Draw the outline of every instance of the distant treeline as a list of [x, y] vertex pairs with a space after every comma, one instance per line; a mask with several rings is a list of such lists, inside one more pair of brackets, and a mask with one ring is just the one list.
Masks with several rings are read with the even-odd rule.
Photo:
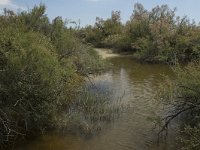
[[[45, 5], [35, 6], [32, 10], [17, 13], [17, 14], [12, 11], [4, 9], [4, 14], [0, 15], [0, 149], [8, 148], [21, 139], [26, 139], [27, 135], [33, 135], [57, 128], [66, 128], [71, 122], [75, 123], [69, 119], [74, 119], [73, 115], [76, 115], [77, 126], [80, 127], [81, 122], [78, 110], [82, 114], [86, 114], [86, 109], [89, 115], [93, 114], [88, 112], [93, 99], [88, 96], [80, 96], [79, 103], [76, 101], [78, 92], [80, 90], [81, 84], [88, 75], [89, 74], [101, 71], [104, 67], [104, 63], [99, 57], [95, 51], [90, 47], [81, 43], [79, 39], [74, 34], [75, 30], [68, 29], [61, 17], [56, 17], [51, 23], [45, 12]], [[94, 110], [93, 113], [100, 115], [97, 107], [93, 106]], [[96, 96], [95, 100], [98, 101], [98, 105], [102, 104]], [[104, 115], [104, 109], [98, 106]], [[87, 97], [88, 103], [84, 101]], [[83, 100], [84, 105], [80, 104]], [[74, 113], [68, 113], [73, 111]]]
[[133, 13], [128, 21], [124, 24], [121, 22], [120, 11], [113, 11], [110, 18], [105, 20], [98, 17], [97, 16], [95, 25], [86, 27], [81, 30], [79, 34], [83, 39], [84, 37], [85, 42], [90, 43], [96, 47], [106, 47], [111, 48], [117, 51], [128, 51], [133, 52], [135, 57], [141, 60], [149, 62], [171, 62], [178, 61], [183, 63], [188, 62], [194, 59], [198, 59], [200, 56], [200, 26], [192, 20], [192, 22], [186, 17], [180, 17], [176, 15], [176, 9], [170, 9], [167, 5], [157, 6], [149, 11], [144, 8], [142, 4], [136, 3], [134, 7]]

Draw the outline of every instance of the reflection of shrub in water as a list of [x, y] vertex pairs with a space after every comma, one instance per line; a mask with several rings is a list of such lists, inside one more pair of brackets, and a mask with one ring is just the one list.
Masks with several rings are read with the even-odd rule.
[[[120, 101], [111, 101], [111, 96], [109, 92], [103, 91], [95, 92], [90, 89], [86, 88], [81, 92], [80, 92], [76, 99], [71, 103], [68, 109], [68, 112], [65, 117], [67, 118], [66, 121], [67, 130], [71, 132], [77, 132], [82, 133], [86, 135], [91, 135], [96, 133], [101, 130], [103, 123], [105, 123], [113, 121], [119, 116], [122, 106], [120, 105]], [[95, 91], [97, 90], [96, 88]]]

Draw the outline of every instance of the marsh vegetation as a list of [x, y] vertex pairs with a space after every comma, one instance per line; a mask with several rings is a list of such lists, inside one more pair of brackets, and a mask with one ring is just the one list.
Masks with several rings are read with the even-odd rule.
[[[0, 16], [0, 105], [0, 147], [3, 149], [12, 146], [19, 140], [27, 139], [27, 137], [39, 134], [43, 134], [47, 131], [59, 128], [66, 128], [72, 122], [78, 126], [82, 123], [83, 119], [79, 114], [84, 113], [88, 117], [90, 112], [93, 120], [103, 117], [109, 119], [110, 113], [101, 105], [105, 104], [108, 98], [103, 101], [103, 97], [98, 96], [96, 97], [79, 92], [89, 74], [98, 73], [104, 69], [106, 64], [91, 47], [81, 43], [79, 39], [75, 35], [74, 30], [68, 29], [61, 17], [56, 17], [51, 23], [45, 13], [45, 5], [35, 6], [31, 11], [24, 11], [17, 14], [12, 11], [5, 9], [4, 14]], [[98, 114], [99, 116], [95, 118]]]
[[[44, 135], [50, 131], [59, 131], [68, 133], [90, 135], [95, 134], [101, 130], [102, 124], [113, 121], [120, 116], [123, 105], [119, 99], [125, 95], [125, 104], [133, 108], [133, 112], [125, 111], [125, 124], [123, 118], [119, 124], [116, 134], [123, 135], [120, 128], [124, 128], [128, 131], [124, 136], [132, 137], [133, 135], [141, 137], [132, 140], [135, 145], [127, 144], [132, 148], [140, 148], [145, 149], [147, 145], [151, 148], [152, 140], [148, 140], [150, 144], [145, 144], [140, 140], [151, 136], [140, 136], [146, 134], [149, 135], [147, 131], [152, 126], [152, 122], [148, 123], [143, 119], [150, 117], [146, 114], [151, 114], [156, 118], [155, 123], [160, 126], [159, 135], [168, 131], [170, 124], [176, 119], [180, 117], [182, 121], [179, 128], [181, 135], [178, 142], [182, 143], [180, 149], [187, 150], [200, 150], [200, 144], [199, 140], [200, 132], [199, 121], [200, 105], [200, 69], [199, 65], [200, 49], [200, 26], [195, 21], [191, 21], [186, 17], [181, 17], [176, 15], [176, 9], [172, 9], [165, 5], [157, 6], [150, 10], [145, 9], [142, 4], [136, 3], [130, 18], [125, 24], [121, 22], [120, 11], [112, 11], [111, 18], [105, 19], [97, 17], [94, 25], [83, 27], [76, 26], [72, 28], [67, 26], [67, 22], [58, 16], [51, 21], [45, 13], [46, 7], [42, 4], [30, 10], [17, 13], [11, 10], [4, 9], [4, 13], [0, 15], [0, 149], [14, 148], [18, 142], [24, 141], [30, 137], [34, 137], [40, 135]], [[112, 69], [108, 67], [110, 63], [96, 53], [104, 54], [101, 49], [95, 51], [94, 48], [110, 48], [114, 53], [125, 52], [129, 53], [133, 57], [117, 57], [110, 60], [114, 65]], [[104, 78], [106, 74], [110, 77], [107, 83], [103, 84], [104, 90], [98, 88], [99, 84], [95, 85], [91, 79], [92, 76], [102, 73], [106, 68], [110, 69], [104, 74], [98, 77]], [[155, 99], [167, 109], [163, 112], [158, 113], [157, 116], [149, 110], [161, 110], [152, 104]], [[114, 94], [105, 87], [114, 81]], [[157, 63], [164, 63], [172, 66], [173, 74], [168, 67]], [[163, 83], [162, 72], [166, 75], [171, 75]], [[112, 131], [105, 134], [109, 137], [114, 137]], [[140, 60], [143, 64], [136, 63], [133, 59]], [[130, 129], [130, 125], [134, 126], [134, 131]], [[109, 54], [112, 56], [120, 56], [117, 54]], [[160, 83], [163, 88], [158, 88]], [[122, 145], [117, 148], [124, 148]], [[109, 145], [113, 150], [113, 145]], [[115, 87], [121, 88], [116, 90]]]

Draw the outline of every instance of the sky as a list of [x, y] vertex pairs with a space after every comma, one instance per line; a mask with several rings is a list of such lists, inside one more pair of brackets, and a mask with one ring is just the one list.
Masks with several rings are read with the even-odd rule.
[[74, 21], [78, 21], [80, 18], [80, 25], [82, 26], [89, 25], [93, 25], [96, 17], [100, 17], [105, 19], [110, 17], [112, 10], [116, 11], [117, 10], [121, 11], [122, 22], [126, 22], [130, 17], [133, 11], [134, 3], [138, 2], [144, 5], [145, 8], [149, 10], [158, 5], [167, 4], [172, 8], [177, 7], [177, 15], [182, 16], [186, 15], [192, 20], [193, 18], [196, 22], [200, 22], [200, 0], [0, 0], [0, 11], [2, 14], [4, 8], [8, 8], [17, 11], [27, 10], [32, 8], [36, 5], [38, 5], [41, 3], [45, 4], [47, 8], [46, 14], [52, 19], [58, 16], [62, 16], [62, 18]]

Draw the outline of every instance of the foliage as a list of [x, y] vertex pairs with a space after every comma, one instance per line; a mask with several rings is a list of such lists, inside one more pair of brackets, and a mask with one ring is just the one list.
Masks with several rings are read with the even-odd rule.
[[81, 83], [89, 74], [101, 71], [105, 65], [94, 50], [90, 47], [83, 44], [77, 39], [73, 33], [73, 31], [67, 28], [61, 17], [56, 17], [51, 24], [45, 13], [45, 6], [41, 5], [42, 6], [37, 6], [28, 12], [23, 12], [16, 14], [13, 12], [5, 9], [4, 15], [0, 15], [0, 105], [0, 148], [3, 149], [15, 143], [16, 141], [26, 137], [31, 134], [43, 133], [47, 130], [57, 128], [59, 125], [59, 115], [67, 112], [66, 110], [76, 96]]
[[174, 63], [174, 61], [178, 61], [181, 63], [190, 62], [190, 61], [199, 59], [200, 47], [200, 31], [199, 26], [195, 22], [191, 22], [187, 17], [182, 17], [176, 16], [176, 9], [171, 9], [166, 5], [157, 6], [150, 10], [149, 11], [144, 8], [142, 4], [136, 3], [132, 14], [129, 20], [123, 25], [120, 20], [120, 13], [117, 11], [112, 13], [111, 18], [105, 20], [97, 18], [95, 25], [84, 28], [81, 32], [85, 41], [90, 43], [97, 47], [106, 47], [116, 49], [119, 51], [128, 51], [135, 52], [134, 56], [139, 59], [143, 61], [152, 62], [165, 62]]
[[82, 36], [81, 37], [85, 39], [85, 41], [92, 44], [97, 47], [114, 46], [115, 42], [112, 43], [112, 44], [108, 42], [110, 41], [112, 37], [116, 37], [122, 33], [122, 27], [123, 27], [121, 22], [120, 11], [112, 11], [111, 16], [111, 18], [104, 20], [101, 18], [97, 17], [96, 20], [94, 27], [90, 26], [85, 27], [87, 28], [82, 29], [82, 32], [78, 34], [81, 34]]
[[185, 67], [181, 67], [179, 66], [175, 68], [176, 79], [175, 81], [169, 80], [166, 82], [159, 97], [159, 99], [165, 103], [170, 109], [167, 114], [163, 117], [163, 125], [160, 133], [166, 130], [167, 130], [168, 126], [172, 121], [173, 120], [178, 117], [181, 116], [182, 119], [185, 126], [186, 126], [184, 130], [183, 131], [183, 137], [181, 137], [181, 141], [184, 145], [183, 149], [200, 149], [199, 144], [200, 146], [199, 140], [195, 139], [200, 136], [199, 135], [199, 125], [200, 121], [199, 117], [200, 109], [200, 94], [199, 96], [200, 90], [200, 68], [199, 63], [195, 62], [197, 63], [192, 63]]

